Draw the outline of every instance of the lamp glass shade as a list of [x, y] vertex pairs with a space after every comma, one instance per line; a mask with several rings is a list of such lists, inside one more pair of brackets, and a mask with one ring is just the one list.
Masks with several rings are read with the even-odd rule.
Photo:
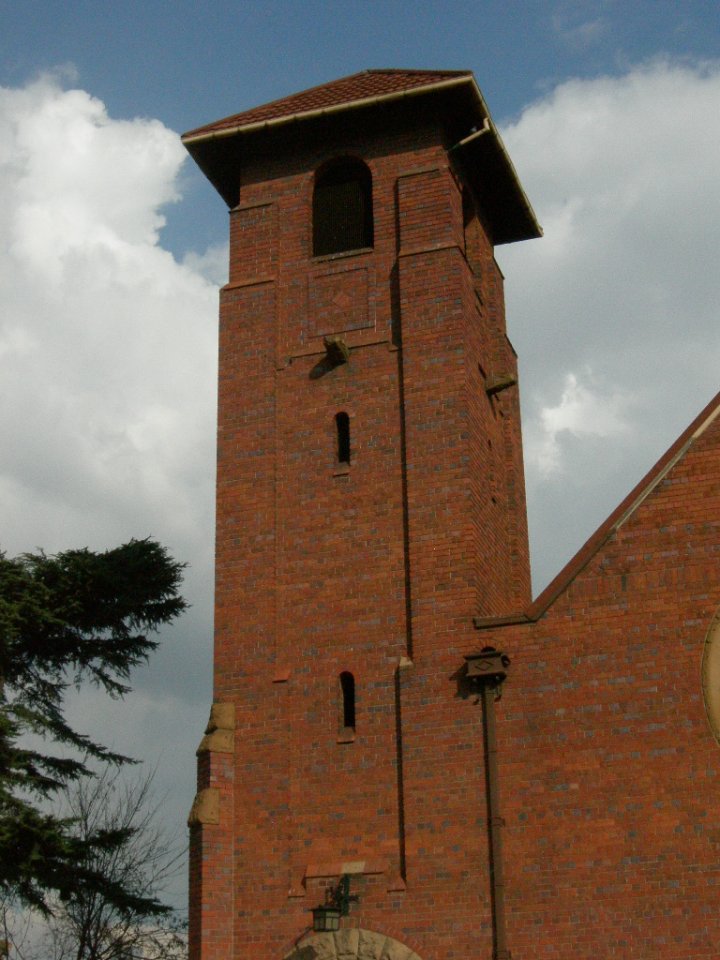
[[314, 932], [329, 932], [338, 930], [340, 922], [341, 912], [341, 908], [331, 905], [322, 905], [312, 909], [313, 917], [313, 928]]

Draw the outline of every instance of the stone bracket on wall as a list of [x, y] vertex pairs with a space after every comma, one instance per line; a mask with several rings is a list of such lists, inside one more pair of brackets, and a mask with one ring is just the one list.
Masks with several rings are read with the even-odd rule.
[[220, 820], [219, 811], [219, 790], [215, 788], [206, 788], [197, 792], [193, 803], [187, 821], [189, 827], [201, 825], [214, 825], [219, 824]]
[[382, 859], [369, 861], [365, 860], [321, 862], [309, 864], [297, 872], [288, 893], [289, 898], [302, 898], [306, 896], [308, 880], [319, 880], [333, 878], [338, 878], [344, 875], [353, 876], [387, 875], [386, 892], [404, 892], [407, 886], [398, 872], [391, 871], [389, 861]]
[[[196, 752], [198, 757], [208, 754], [230, 754], [234, 752], [235, 706], [231, 703], [214, 702], [211, 707], [210, 716], [203, 738]], [[199, 790], [194, 799], [187, 821], [189, 828], [204, 825], [216, 825], [220, 823], [220, 792], [218, 788], [210, 786]]]
[[234, 749], [235, 704], [216, 702], [212, 704], [209, 721], [203, 738], [196, 752], [198, 754], [210, 752], [232, 753]]

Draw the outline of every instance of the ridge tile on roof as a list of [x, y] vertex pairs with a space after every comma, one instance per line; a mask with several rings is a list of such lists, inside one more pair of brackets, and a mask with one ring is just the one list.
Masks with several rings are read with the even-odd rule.
[[183, 138], [193, 138], [199, 135], [219, 132], [339, 105], [377, 96], [388, 95], [423, 86], [429, 86], [447, 80], [472, 75], [470, 71], [449, 71], [376, 69], [367, 70], [278, 99], [192, 130], [185, 134]]

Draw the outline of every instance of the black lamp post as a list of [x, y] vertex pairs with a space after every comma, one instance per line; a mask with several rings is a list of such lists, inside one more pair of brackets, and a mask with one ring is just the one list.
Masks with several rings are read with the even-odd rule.
[[341, 877], [337, 887], [328, 889], [326, 895], [326, 903], [312, 908], [313, 918], [313, 932], [331, 932], [339, 929], [340, 918], [349, 914], [349, 903], [358, 901], [359, 897], [355, 895], [350, 895], [350, 877], [346, 874]]

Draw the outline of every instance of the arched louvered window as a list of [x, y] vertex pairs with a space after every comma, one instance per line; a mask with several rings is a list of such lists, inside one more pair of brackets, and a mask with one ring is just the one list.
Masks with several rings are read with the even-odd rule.
[[368, 167], [359, 159], [345, 158], [331, 163], [316, 175], [313, 196], [313, 256], [319, 256], [372, 247], [373, 237], [372, 180]]

